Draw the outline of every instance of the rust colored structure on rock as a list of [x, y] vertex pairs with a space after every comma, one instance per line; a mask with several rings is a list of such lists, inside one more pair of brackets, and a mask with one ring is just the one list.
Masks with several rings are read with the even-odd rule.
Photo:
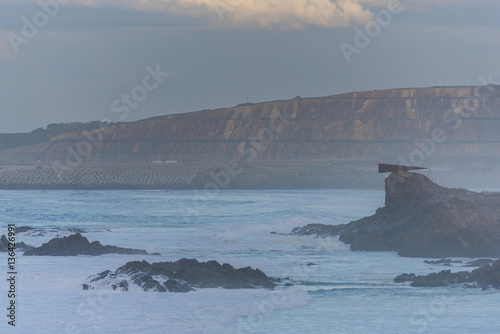
[[428, 169], [425, 167], [407, 166], [401, 165], [383, 164], [379, 164], [379, 167], [378, 172], [381, 173], [387, 173], [401, 171], [406, 171], [417, 170]]

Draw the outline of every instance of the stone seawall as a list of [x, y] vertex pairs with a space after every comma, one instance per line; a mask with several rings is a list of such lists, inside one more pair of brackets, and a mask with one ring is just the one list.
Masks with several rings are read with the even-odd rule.
[[[161, 168], [148, 166], [137, 167], [95, 167], [68, 169], [45, 168], [39, 169], [24, 166], [0, 168], [0, 190], [23, 189], [110, 189], [196, 189], [200, 190], [249, 189], [384, 189], [384, 175], [367, 166], [346, 168], [346, 166], [308, 166], [250, 165], [240, 165], [222, 164], [218, 167], [210, 166], [194, 166]], [[468, 171], [422, 172], [434, 181], [449, 187], [479, 190], [500, 189], [499, 171], [495, 170]]]
[[358, 171], [319, 171], [304, 169], [265, 169], [241, 168], [229, 171], [224, 169], [179, 169], [127, 168], [96, 168], [60, 169], [47, 168], [41, 169], [30, 169], [2, 168], [0, 172], [0, 189], [6, 190], [13, 189], [173, 189], [197, 189], [201, 190], [236, 189], [262, 189], [339, 188], [375, 188], [382, 189], [384, 177], [374, 172]]

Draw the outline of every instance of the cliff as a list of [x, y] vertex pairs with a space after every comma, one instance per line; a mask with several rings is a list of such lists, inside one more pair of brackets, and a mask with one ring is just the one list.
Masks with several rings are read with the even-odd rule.
[[384, 208], [379, 208], [373, 216], [363, 218], [345, 225], [333, 226], [315, 225], [295, 229], [292, 233], [299, 235], [315, 234], [321, 236], [340, 235], [340, 240], [350, 245], [352, 250], [367, 251], [397, 251], [401, 256], [419, 257], [498, 257], [500, 253], [500, 193], [478, 193], [462, 189], [450, 189], [439, 186], [420, 174], [399, 171], [391, 173], [385, 182], [386, 199]]
[[72, 129], [59, 126], [55, 129], [38, 130], [37, 134], [16, 135], [7, 141], [7, 135], [0, 136], [0, 163], [13, 164], [40, 161], [46, 163], [58, 161], [71, 166], [76, 151], [80, 163], [145, 163], [162, 160], [176, 160], [184, 162], [246, 160], [261, 160], [328, 159], [334, 157], [338, 159], [360, 159], [369, 160], [380, 159], [401, 163], [399, 156], [405, 159], [490, 156], [500, 153], [500, 89], [496, 86], [483, 87], [455, 87], [400, 89], [351, 93], [318, 98], [296, 98], [291, 100], [239, 105], [235, 107], [164, 116], [128, 123], [106, 124], [106, 128], [100, 128], [97, 122]]

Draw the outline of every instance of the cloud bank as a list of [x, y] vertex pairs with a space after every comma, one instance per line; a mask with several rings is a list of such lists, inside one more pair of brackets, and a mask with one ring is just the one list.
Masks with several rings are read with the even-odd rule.
[[161, 12], [195, 18], [207, 19], [217, 24], [235, 27], [245, 27], [291, 29], [300, 29], [308, 25], [313, 25], [330, 28], [343, 27], [366, 22], [372, 19], [372, 15], [369, 9], [362, 4], [363, 0], [339, 0], [334, 2], [330, 0], [295, 0], [291, 1], [281, 0], [139, 0], [75, 0], [71, 2], [89, 6], [114, 6], [142, 11]]
[[[464, 7], [472, 5], [469, 0], [332, 0], [3, 0], [4, 3], [25, 3], [54, 2], [91, 7], [112, 7], [147, 12], [159, 12], [177, 16], [198, 19], [218, 25], [234, 28], [295, 29], [301, 29], [308, 25], [330, 28], [346, 27], [365, 23], [373, 19], [372, 12], [376, 12], [380, 8], [387, 7], [390, 2], [397, 2], [406, 10], [424, 11], [429, 6], [445, 6]], [[473, 2], [474, 7], [500, 8], [500, 0], [477, 0]]]

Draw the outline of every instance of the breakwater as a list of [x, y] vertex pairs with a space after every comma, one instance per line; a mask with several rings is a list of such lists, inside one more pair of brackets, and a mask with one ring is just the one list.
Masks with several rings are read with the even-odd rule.
[[[29, 189], [89, 189], [93, 190], [146, 189], [193, 189], [204, 190], [247, 189], [384, 189], [385, 174], [379, 174], [372, 168], [351, 168], [299, 166], [290, 167], [243, 165], [232, 166], [223, 164], [219, 167], [210, 166], [158, 168], [152, 167], [95, 167], [68, 169], [24, 167], [0, 167], [0, 190]], [[432, 180], [445, 186], [481, 190], [500, 189], [499, 170], [457, 171], [434, 172], [424, 171]]]
[[236, 189], [262, 189], [339, 188], [376, 188], [381, 189], [383, 185], [383, 176], [374, 172], [358, 171], [334, 171], [312, 170], [303, 168], [297, 169], [271, 169], [239, 168], [230, 172], [224, 169], [168, 169], [146, 168], [82, 168], [65, 170], [50, 168], [39, 169], [31, 168], [2, 168], [0, 172], [0, 189], [132, 189], [197, 189], [201, 190]]

